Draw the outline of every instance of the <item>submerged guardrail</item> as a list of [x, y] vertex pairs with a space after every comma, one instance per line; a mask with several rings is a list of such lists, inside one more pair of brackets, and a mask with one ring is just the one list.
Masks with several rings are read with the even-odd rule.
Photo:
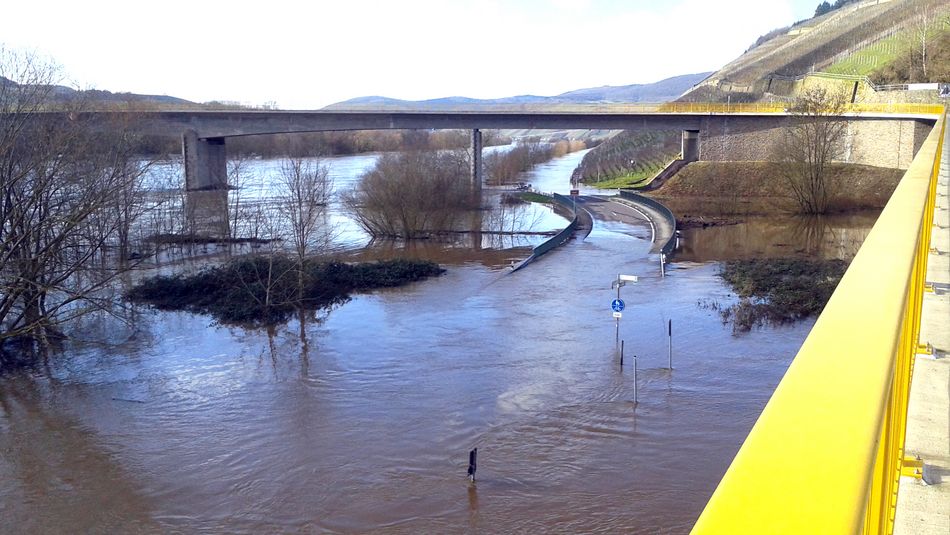
[[693, 534], [719, 534], [892, 533], [899, 479], [904, 461], [904, 441], [912, 365], [918, 344], [922, 299], [946, 119], [944, 112], [914, 159], [771, 398], [693, 528]]
[[579, 223], [577, 208], [574, 200], [570, 197], [562, 195], [553, 192], [551, 195], [555, 202], [564, 207], [572, 210], [573, 216], [569, 225], [547, 240], [533, 248], [531, 255], [520, 263], [513, 267], [512, 271], [520, 270], [536, 259], [566, 242], [578, 227]]
[[676, 248], [676, 221], [675, 216], [669, 208], [652, 198], [628, 190], [620, 189], [620, 197], [636, 203], [640, 203], [649, 206], [661, 214], [666, 219], [672, 230], [670, 235], [663, 244], [659, 244], [660, 248], [659, 252], [670, 257]]

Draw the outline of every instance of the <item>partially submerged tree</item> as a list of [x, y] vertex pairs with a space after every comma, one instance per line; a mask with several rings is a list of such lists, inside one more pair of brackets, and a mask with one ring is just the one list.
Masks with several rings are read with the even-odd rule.
[[316, 246], [327, 246], [332, 239], [332, 231], [326, 218], [326, 206], [329, 202], [332, 190], [332, 181], [329, 174], [329, 168], [325, 165], [316, 164], [312, 161], [299, 158], [290, 158], [282, 163], [279, 177], [281, 197], [279, 207], [286, 222], [286, 228], [296, 258], [298, 281], [298, 288], [301, 292], [305, 284], [305, 275], [304, 264], [311, 249]]
[[410, 239], [427, 237], [436, 232], [456, 230], [464, 213], [477, 208], [471, 198], [467, 150], [454, 151], [420, 151], [384, 154], [380, 157], [375, 166], [362, 177], [354, 189], [343, 194], [342, 199], [344, 205], [364, 229], [373, 237], [401, 238]]
[[[130, 227], [142, 210], [141, 196], [137, 192], [144, 167], [133, 160], [134, 139], [119, 124], [93, 130], [72, 119], [73, 113], [83, 111], [84, 103], [76, 99], [53, 104], [59, 75], [57, 67], [36, 55], [0, 49], [0, 342], [17, 337], [47, 342], [63, 323], [92, 311], [109, 310], [114, 301], [110, 288], [112, 281], [129, 266], [114, 251], [128, 252]], [[51, 110], [66, 112], [55, 116], [42, 113]]]
[[804, 91], [790, 107], [790, 125], [785, 129], [783, 139], [776, 145], [773, 159], [783, 163], [780, 167], [782, 176], [800, 212], [808, 214], [826, 213], [838, 192], [839, 186], [828, 174], [829, 165], [842, 155], [848, 122], [841, 117], [847, 102], [844, 94], [830, 92], [821, 86]]

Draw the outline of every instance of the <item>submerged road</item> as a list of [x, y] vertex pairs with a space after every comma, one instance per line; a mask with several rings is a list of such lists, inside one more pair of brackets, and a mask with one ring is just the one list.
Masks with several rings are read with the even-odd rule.
[[589, 195], [579, 197], [578, 201], [598, 220], [621, 223], [629, 225], [639, 225], [646, 221], [651, 225], [653, 245], [649, 251], [650, 254], [659, 253], [661, 248], [673, 234], [675, 230], [668, 220], [657, 210], [647, 205], [634, 202], [614, 196], [597, 196]]

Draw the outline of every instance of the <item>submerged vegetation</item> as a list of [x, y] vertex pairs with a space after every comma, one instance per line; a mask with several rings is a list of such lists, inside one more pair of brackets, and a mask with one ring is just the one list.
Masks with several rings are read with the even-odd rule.
[[317, 310], [345, 302], [353, 292], [397, 286], [443, 274], [445, 270], [433, 262], [410, 260], [395, 260], [358, 264], [309, 260], [304, 263], [300, 278], [297, 259], [283, 255], [258, 255], [234, 259], [220, 266], [210, 267], [190, 275], [159, 276], [148, 278], [127, 292], [126, 297], [135, 302], [148, 304], [162, 310], [180, 310], [211, 315], [219, 322], [233, 324], [273, 324], [285, 321], [297, 310]]
[[464, 214], [478, 208], [479, 199], [474, 198], [469, 181], [469, 157], [466, 151], [413, 151], [398, 153], [388, 153], [380, 156], [374, 167], [361, 177], [355, 187], [341, 196], [342, 203], [362, 228], [374, 238], [392, 238], [413, 239], [426, 238], [435, 233], [455, 230]]
[[823, 260], [791, 258], [730, 261], [725, 263], [720, 274], [723, 279], [730, 284], [740, 299], [737, 304], [727, 307], [714, 306], [720, 313], [724, 322], [732, 320], [735, 332], [749, 331], [755, 325], [788, 323], [819, 314], [823, 309], [847, 268], [847, 263], [837, 259]]

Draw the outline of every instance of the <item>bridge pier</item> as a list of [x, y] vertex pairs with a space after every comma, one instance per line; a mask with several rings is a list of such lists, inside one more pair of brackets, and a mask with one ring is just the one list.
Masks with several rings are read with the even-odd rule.
[[482, 150], [483, 146], [482, 137], [482, 132], [478, 129], [472, 129], [471, 148], [472, 155], [471, 160], [471, 188], [473, 201], [480, 203], [483, 181]]
[[186, 130], [182, 135], [182, 145], [185, 180], [185, 233], [220, 238], [230, 236], [228, 207], [227, 157], [224, 137], [208, 138], [199, 138], [194, 130]]
[[699, 151], [700, 139], [700, 132], [697, 130], [684, 130], [682, 133], [682, 157], [685, 162], [693, 162], [699, 160], [700, 150]]
[[185, 172], [185, 186], [188, 191], [204, 190], [227, 189], [227, 162], [225, 138], [219, 137], [199, 138], [194, 130], [186, 130], [182, 135], [182, 150]]

